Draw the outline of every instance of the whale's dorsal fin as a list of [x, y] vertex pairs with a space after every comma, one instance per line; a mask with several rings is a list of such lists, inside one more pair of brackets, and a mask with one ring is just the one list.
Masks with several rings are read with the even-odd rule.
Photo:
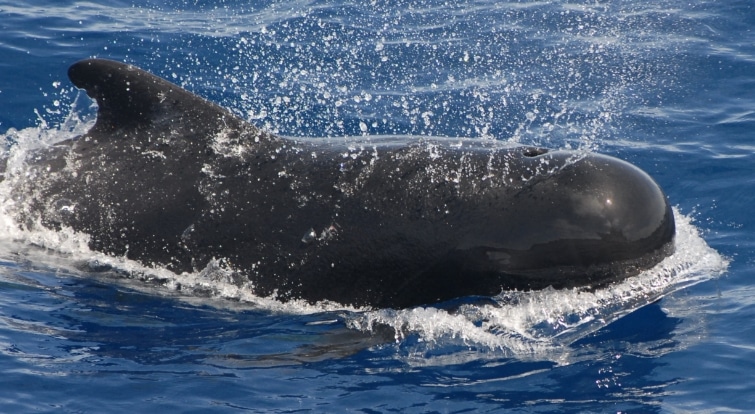
[[129, 136], [149, 136], [165, 132], [186, 137], [199, 137], [216, 133], [222, 129], [241, 130], [256, 130], [253, 126], [240, 119], [227, 110], [192, 93], [174, 84], [131, 65], [103, 59], [88, 59], [77, 62], [70, 67], [68, 73], [70, 80], [78, 87], [86, 90], [88, 95], [98, 103], [98, 114], [95, 126], [90, 130], [89, 135], [97, 135], [103, 138], [113, 135], [113, 132], [120, 131]]

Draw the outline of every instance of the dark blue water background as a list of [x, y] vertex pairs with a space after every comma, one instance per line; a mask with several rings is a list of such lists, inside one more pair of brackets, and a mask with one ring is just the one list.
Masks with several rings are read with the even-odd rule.
[[[127, 61], [158, 74], [228, 108], [257, 125], [280, 134], [299, 137], [388, 135], [411, 141], [418, 135], [476, 138], [609, 153], [637, 164], [657, 180], [676, 207], [683, 234], [673, 263], [613, 290], [504, 295], [491, 303], [464, 303], [457, 314], [429, 307], [405, 311], [341, 309], [337, 306], [284, 305], [228, 290], [221, 281], [202, 280], [202, 273], [164, 282], [123, 276], [135, 265], [121, 262], [119, 272], [91, 273], [83, 263], [104, 259], [82, 247], [74, 235], [20, 234], [0, 214], [0, 346], [0, 412], [300, 412], [482, 412], [504, 410], [527, 412], [748, 412], [755, 404], [755, 304], [753, 292], [755, 169], [755, 10], [750, 1], [430, 1], [345, 2], [341, 1], [0, 1], [0, 131], [7, 147], [19, 151], [85, 130], [95, 113], [90, 101], [67, 82], [66, 69], [74, 61], [93, 56]], [[177, 283], [194, 287], [186, 291], [175, 290]]]

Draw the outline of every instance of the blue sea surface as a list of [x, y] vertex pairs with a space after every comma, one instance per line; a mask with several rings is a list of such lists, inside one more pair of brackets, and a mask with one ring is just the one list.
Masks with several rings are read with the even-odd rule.
[[506, 292], [490, 301], [461, 300], [453, 309], [351, 309], [332, 304], [283, 303], [255, 296], [202, 273], [165, 276], [166, 272], [89, 251], [78, 234], [21, 232], [6, 213], [13, 202], [5, 183], [0, 189], [0, 412], [487, 412], [750, 412], [755, 406], [755, 213], [755, 5], [750, 1], [467, 1], [401, 0], [350, 2], [340, 0], [248, 1], [132, 0], [0, 0], [0, 150], [10, 157], [86, 131], [97, 112], [91, 100], [67, 81], [66, 68], [81, 58], [98, 57], [128, 62], [157, 74], [227, 108], [256, 125], [282, 136], [343, 138], [384, 136], [410, 141], [422, 136], [460, 137], [606, 153], [639, 165], [661, 185], [674, 207], [679, 229], [676, 253], [660, 265], [626, 282], [593, 291]]

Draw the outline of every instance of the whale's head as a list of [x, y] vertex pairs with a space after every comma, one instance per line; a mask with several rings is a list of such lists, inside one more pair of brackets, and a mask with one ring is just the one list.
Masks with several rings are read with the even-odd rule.
[[521, 162], [530, 165], [526, 170], [536, 172], [521, 183], [513, 196], [495, 197], [497, 201], [488, 203], [475, 228], [460, 244], [459, 249], [482, 269], [490, 269], [508, 275], [513, 288], [565, 287], [602, 284], [636, 274], [654, 265], [673, 252], [675, 231], [673, 212], [663, 191], [649, 175], [631, 164], [610, 156], [562, 151], [537, 150], [523, 151]]

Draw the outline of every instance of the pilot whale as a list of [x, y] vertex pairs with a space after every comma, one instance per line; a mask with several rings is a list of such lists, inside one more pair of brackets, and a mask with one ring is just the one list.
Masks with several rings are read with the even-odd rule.
[[646, 173], [623, 160], [598, 154], [511, 146], [478, 140], [414, 138], [410, 140], [293, 139], [276, 136], [254, 126], [221, 107], [130, 64], [90, 58], [73, 64], [67, 73], [75, 86], [85, 90], [98, 106], [96, 123], [83, 135], [50, 146], [29, 155], [23, 172], [5, 171], [5, 181], [13, 180], [13, 217], [21, 228], [71, 229], [87, 235], [90, 249], [176, 272], [199, 272], [211, 263], [228, 271], [234, 283], [278, 300], [331, 301], [345, 305], [401, 308], [431, 304], [465, 296], [495, 296], [506, 290], [603, 286], [649, 269], [674, 251], [675, 222], [666, 195]]

